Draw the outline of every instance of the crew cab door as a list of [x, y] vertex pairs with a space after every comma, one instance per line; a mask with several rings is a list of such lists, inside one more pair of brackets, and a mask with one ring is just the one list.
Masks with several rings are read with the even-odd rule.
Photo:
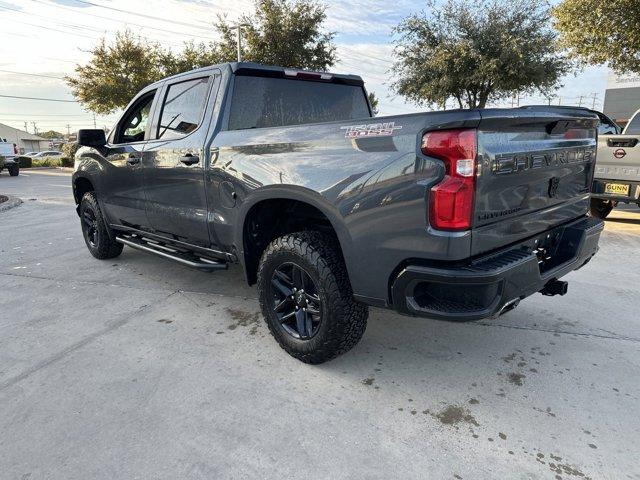
[[148, 144], [144, 153], [144, 182], [148, 202], [147, 213], [152, 227], [157, 234], [203, 247], [211, 246], [208, 228], [208, 212], [205, 185], [205, 164], [207, 160], [204, 149], [212, 110], [220, 78], [219, 70], [211, 70], [180, 77], [165, 84], [162, 90], [157, 124], [154, 129], [153, 138]]
[[146, 199], [143, 186], [142, 165], [142, 153], [150, 134], [153, 113], [156, 106], [157, 89], [153, 88], [140, 93], [127, 109], [111, 133], [104, 151], [105, 165], [106, 170], [102, 175], [103, 183], [101, 191], [102, 204], [110, 223], [134, 227], [141, 229], [148, 228], [148, 221], [146, 215]]

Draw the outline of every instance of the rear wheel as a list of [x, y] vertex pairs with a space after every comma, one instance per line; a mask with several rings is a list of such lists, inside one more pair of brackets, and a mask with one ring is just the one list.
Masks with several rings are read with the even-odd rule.
[[81, 201], [79, 210], [83, 235], [85, 242], [90, 252], [95, 258], [102, 259], [107, 259], [114, 258], [120, 255], [123, 249], [123, 245], [112, 240], [108, 227], [103, 217], [94, 192], [89, 192], [84, 194]]
[[19, 166], [20, 165], [16, 164], [13, 166], [8, 168], [8, 169], [10, 176], [18, 176], [19, 174]]
[[299, 232], [281, 237], [273, 241], [263, 253], [258, 270], [258, 284], [261, 309], [270, 331], [282, 348], [292, 356], [306, 363], [317, 364], [325, 362], [349, 350], [358, 343], [365, 331], [368, 314], [368, 308], [354, 300], [347, 273], [336, 242], [329, 236], [318, 232]]
[[597, 218], [604, 219], [609, 215], [613, 208], [613, 202], [606, 200], [591, 198], [590, 201], [590, 215]]

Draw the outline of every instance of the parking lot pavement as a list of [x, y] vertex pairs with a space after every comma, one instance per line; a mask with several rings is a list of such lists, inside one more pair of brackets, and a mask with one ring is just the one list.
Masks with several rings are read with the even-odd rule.
[[255, 290], [244, 285], [240, 269], [212, 274], [202, 273], [126, 248], [120, 258], [102, 262], [91, 258], [83, 242], [71, 195], [69, 174], [32, 171], [18, 177], [0, 177], [0, 193], [20, 196], [25, 203], [0, 215], [0, 479], [142, 479], [287, 478], [640, 479], [639, 414], [640, 378], [640, 211], [635, 206], [613, 212], [602, 237], [600, 254], [585, 268], [568, 276], [570, 293], [564, 297], [533, 296], [502, 318], [469, 324], [456, 324], [404, 317], [374, 309], [363, 341], [348, 354], [321, 366], [307, 366], [287, 356], [270, 337], [260, 316]]

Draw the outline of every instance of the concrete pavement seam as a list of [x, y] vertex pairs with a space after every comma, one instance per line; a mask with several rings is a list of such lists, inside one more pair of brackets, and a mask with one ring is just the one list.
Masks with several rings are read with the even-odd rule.
[[[151, 305], [144, 305], [136, 310], [133, 314], [126, 314], [120, 319], [111, 323], [104, 328], [87, 336], [82, 339], [63, 349], [57, 353], [50, 356], [46, 359], [30, 367], [21, 373], [10, 378], [0, 383], [0, 392], [18, 383], [36, 372], [53, 364], [60, 360], [69, 354], [92, 342], [98, 338], [107, 334], [121, 327], [130, 321], [138, 314], [148, 309]], [[177, 292], [175, 290], [161, 301], [165, 301]]]
[[591, 333], [573, 332], [562, 330], [557, 330], [526, 326], [508, 325], [496, 323], [476, 322], [470, 324], [490, 327], [497, 327], [532, 331], [536, 331], [550, 333], [554, 333], [570, 335], [574, 335], [607, 339], [628, 341], [633, 342], [640, 342], [640, 338], [616, 335], [604, 335]]
[[[124, 288], [138, 290], [150, 291], [148, 288], [139, 287], [123, 284], [117, 284], [94, 281], [81, 281], [75, 280], [71, 281], [67, 279], [59, 279], [48, 277], [32, 275], [28, 275], [6, 272], [0, 272], [0, 275], [7, 276], [39, 280], [43, 280], [55, 282], [64, 282], [67, 284], [88, 285], [95, 286], [104, 286], [120, 288]], [[233, 295], [214, 292], [201, 292], [186, 290], [163, 288], [159, 288], [151, 291], [165, 292], [172, 292], [172, 294], [177, 292], [185, 294], [202, 295], [210, 295], [241, 299], [247, 299], [247, 298], [258, 301], [258, 297], [249, 297], [242, 295]]]

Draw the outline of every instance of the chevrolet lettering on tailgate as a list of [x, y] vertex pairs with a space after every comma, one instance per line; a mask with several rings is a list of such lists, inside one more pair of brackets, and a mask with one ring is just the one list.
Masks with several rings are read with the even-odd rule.
[[556, 167], [565, 164], [585, 163], [591, 161], [595, 153], [595, 149], [589, 148], [582, 148], [578, 149], [570, 149], [553, 152], [543, 152], [506, 154], [496, 155], [495, 159], [492, 166], [492, 171], [496, 174], [500, 175], [541, 168], [550, 167]]

